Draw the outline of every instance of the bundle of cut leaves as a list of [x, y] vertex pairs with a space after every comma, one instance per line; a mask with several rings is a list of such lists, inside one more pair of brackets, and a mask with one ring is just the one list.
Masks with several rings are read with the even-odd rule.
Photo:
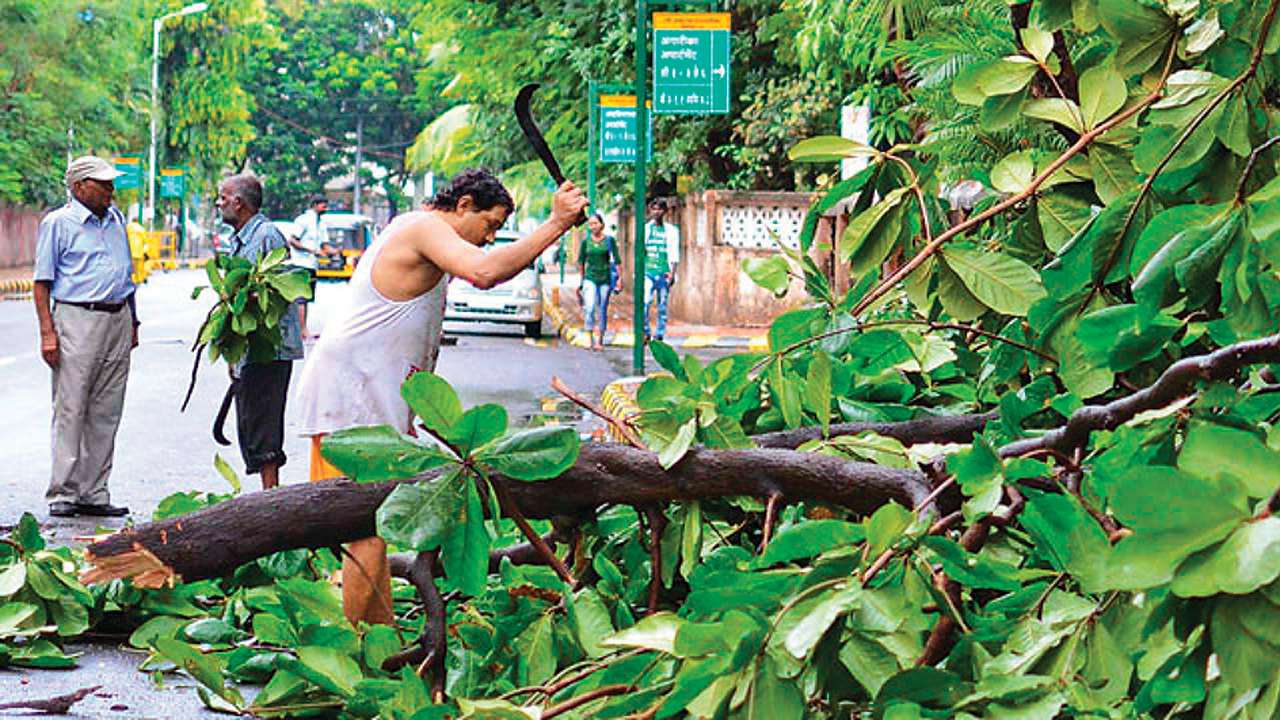
[[253, 362], [270, 361], [283, 341], [281, 320], [297, 299], [313, 299], [307, 273], [284, 265], [288, 252], [283, 248], [279, 248], [260, 258], [256, 263], [244, 258], [228, 255], [219, 255], [205, 266], [210, 284], [196, 287], [192, 293], [192, 299], [197, 299], [206, 289], [212, 289], [219, 298], [206, 316], [193, 347], [196, 357], [192, 369], [191, 380], [183, 405], [184, 411], [194, 387], [201, 353], [207, 347], [210, 362], [223, 358], [233, 366], [245, 358]]

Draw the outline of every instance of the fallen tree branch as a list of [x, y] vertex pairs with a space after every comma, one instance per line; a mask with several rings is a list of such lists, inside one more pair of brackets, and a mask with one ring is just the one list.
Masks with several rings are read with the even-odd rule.
[[[584, 445], [576, 463], [558, 478], [537, 483], [502, 479], [514, 505], [525, 517], [542, 518], [590, 514], [605, 504], [648, 506], [676, 500], [695, 500], [739, 495], [766, 496], [776, 491], [796, 500], [816, 500], [866, 514], [891, 501], [913, 508], [929, 495], [931, 488], [923, 473], [784, 449], [712, 450], [694, 447], [676, 466], [664, 471], [654, 453], [619, 445]], [[135, 576], [145, 570], [146, 588], [178, 580], [189, 581], [223, 576], [244, 563], [281, 550], [324, 547], [375, 535], [375, 510], [398, 483], [359, 484], [341, 479], [282, 487], [244, 495], [185, 516], [135, 526], [89, 546], [86, 551], [91, 567], [82, 577], [88, 584]], [[148, 552], [153, 557], [140, 566], [121, 558], [143, 559]], [[437, 470], [411, 480], [429, 479]]]
[[[862, 422], [835, 424], [830, 426], [827, 436], [832, 437], [856, 434], [869, 431], [898, 440], [905, 445], [932, 443], [970, 443], [974, 435], [981, 432], [987, 423], [999, 417], [997, 412], [978, 414], [934, 416], [927, 416], [900, 422]], [[817, 425], [762, 434], [751, 437], [758, 447], [795, 449], [807, 442], [824, 438], [822, 428]]]
[[390, 557], [389, 562], [392, 575], [408, 580], [415, 588], [424, 605], [425, 617], [422, 634], [415, 644], [385, 660], [382, 666], [384, 671], [395, 672], [406, 665], [415, 664], [433, 670], [433, 686], [443, 687], [443, 663], [446, 651], [445, 614], [445, 604], [435, 584], [434, 573], [437, 552], [419, 552], [408, 564], [405, 557], [398, 554]]
[[1249, 365], [1280, 362], [1280, 334], [1242, 342], [1222, 348], [1207, 355], [1184, 358], [1169, 366], [1151, 386], [1103, 405], [1085, 406], [1075, 411], [1064, 426], [1037, 437], [1014, 442], [1002, 447], [999, 452], [1002, 457], [1018, 457], [1040, 450], [1050, 450], [1067, 453], [1086, 446], [1092, 433], [1098, 430], [1113, 430], [1143, 412], [1161, 409], [1190, 394], [1198, 381], [1222, 380], [1233, 377], [1240, 370]]

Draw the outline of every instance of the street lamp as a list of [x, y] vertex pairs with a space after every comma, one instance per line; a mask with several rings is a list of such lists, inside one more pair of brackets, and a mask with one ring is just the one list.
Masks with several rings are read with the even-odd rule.
[[153, 48], [151, 86], [150, 147], [149, 152], [147, 214], [148, 230], [154, 229], [156, 168], [157, 158], [156, 145], [158, 109], [159, 61], [159, 41], [162, 25], [167, 20], [205, 11], [209, 6], [207, 2], [198, 2], [159, 17], [153, 21]]

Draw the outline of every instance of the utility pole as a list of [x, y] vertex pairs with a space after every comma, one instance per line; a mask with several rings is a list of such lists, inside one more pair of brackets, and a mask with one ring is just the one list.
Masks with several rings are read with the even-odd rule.
[[361, 214], [361, 195], [362, 191], [361, 176], [361, 169], [363, 162], [363, 114], [362, 110], [358, 110], [357, 121], [357, 135], [356, 156], [354, 176], [354, 187], [353, 210], [353, 214]]

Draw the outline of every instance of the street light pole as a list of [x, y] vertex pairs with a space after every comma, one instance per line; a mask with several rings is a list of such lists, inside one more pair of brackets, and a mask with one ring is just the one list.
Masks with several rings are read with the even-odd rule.
[[153, 21], [153, 41], [151, 89], [150, 138], [148, 174], [147, 216], [148, 230], [154, 230], [155, 206], [155, 192], [157, 153], [156, 145], [157, 137], [159, 73], [159, 43], [160, 33], [164, 22], [170, 19], [204, 11], [208, 8], [208, 2], [197, 2], [180, 10], [160, 16]]

